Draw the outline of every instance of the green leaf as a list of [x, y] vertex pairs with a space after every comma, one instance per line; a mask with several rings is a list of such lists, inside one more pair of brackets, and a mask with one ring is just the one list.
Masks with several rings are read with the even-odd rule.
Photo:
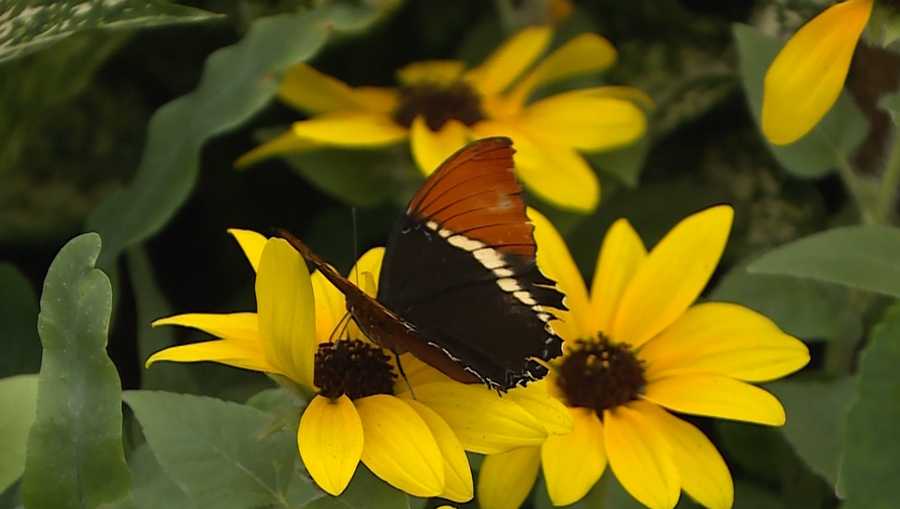
[[886, 314], [880, 324], [875, 327], [869, 344], [862, 354], [859, 366], [858, 397], [849, 411], [844, 440], [845, 450], [840, 471], [841, 485], [846, 496], [844, 507], [848, 509], [863, 508], [868, 509], [895, 508], [900, 497], [900, 485], [897, 481], [900, 477], [900, 425], [900, 369], [900, 306], [895, 305]]
[[756, 484], [744, 481], [736, 480], [734, 487], [734, 509], [785, 509], [785, 504], [775, 494]]
[[612, 175], [630, 188], [636, 188], [650, 147], [650, 141], [646, 135], [638, 141], [626, 147], [612, 151], [593, 154], [587, 154], [587, 158], [601, 173]]
[[37, 322], [38, 308], [36, 296], [29, 282], [12, 264], [0, 264], [0, 334], [4, 347], [3, 355], [0, 355], [0, 376], [6, 376], [36, 372], [40, 366], [40, 340], [37, 334]]
[[121, 0], [117, 1], [71, 0], [49, 2], [45, 0], [0, 0], [0, 11], [3, 15], [0, 19], [0, 63], [23, 56], [75, 34], [98, 29], [115, 30], [155, 27], [174, 24], [201, 22], [216, 19], [223, 16], [161, 0]]
[[22, 375], [0, 379], [0, 406], [3, 410], [0, 414], [0, 451], [4, 452], [0, 456], [0, 494], [21, 476], [25, 466], [26, 450], [26, 441], [35, 416], [38, 377], [34, 375]]
[[780, 275], [752, 274], [747, 271], [745, 266], [739, 266], [728, 273], [709, 295], [709, 300], [737, 303], [755, 310], [772, 320], [787, 333], [807, 341], [859, 337], [862, 327], [859, 316], [854, 312], [849, 301], [849, 292], [844, 288], [807, 279]]
[[189, 196], [197, 179], [200, 151], [208, 139], [238, 127], [269, 103], [278, 89], [277, 75], [290, 66], [307, 60], [316, 55], [332, 34], [346, 34], [366, 28], [396, 4], [395, 0], [376, 3], [378, 7], [356, 7], [342, 3], [330, 3], [320, 9], [297, 15], [283, 15], [257, 20], [240, 43], [217, 51], [208, 58], [198, 87], [191, 93], [162, 106], [152, 117], [141, 163], [130, 185], [106, 198], [88, 218], [90, 229], [99, 231], [107, 244], [100, 264], [107, 267], [126, 248], [147, 238], [162, 228]]
[[[143, 248], [136, 247], [128, 250], [127, 265], [135, 295], [137, 320], [137, 341], [139, 365], [143, 368], [147, 359], [154, 353], [176, 344], [173, 327], [151, 327], [152, 321], [173, 314], [172, 310], [155, 281], [149, 258]], [[156, 365], [151, 369], [141, 369], [141, 387], [145, 389], [176, 389], [188, 392], [197, 388], [189, 365], [180, 363], [167, 363]]]
[[43, 346], [43, 355], [39, 381], [36, 419], [29, 436], [25, 471], [22, 488], [24, 503], [31, 509], [49, 508], [56, 509], [94, 507], [130, 496], [130, 478], [125, 460], [122, 439], [121, 386], [115, 366], [106, 354], [106, 349], [112, 297], [110, 282], [105, 274], [94, 266], [101, 249], [101, 238], [93, 232], [79, 236], [67, 243], [52, 262], [45, 280], [41, 299], [38, 329]]
[[163, 471], [153, 453], [146, 444], [142, 444], [130, 454], [129, 463], [132, 473], [134, 488], [134, 499], [139, 509], [169, 508], [183, 508], [196, 507], [184, 492]]
[[406, 494], [392, 487], [372, 474], [361, 462], [347, 488], [339, 497], [325, 496], [312, 500], [302, 508], [307, 509], [384, 509], [388, 508], [410, 509], [410, 500]]
[[799, 457], [815, 472], [826, 479], [832, 487], [836, 485], [838, 468], [843, 446], [843, 439], [847, 413], [856, 391], [855, 382], [851, 377], [830, 381], [787, 381], [768, 384], [767, 388], [773, 392], [784, 405], [787, 415], [787, 422], [780, 430]]
[[422, 180], [420, 173], [411, 164], [406, 150], [372, 150], [322, 149], [288, 156], [284, 158], [293, 169], [322, 191], [353, 206], [362, 207], [371, 207], [388, 201], [399, 196], [411, 196]]
[[190, 498], [200, 508], [240, 509], [261, 507], [296, 507], [319, 494], [309, 479], [295, 472], [295, 463], [298, 459], [295, 428], [271, 430], [271, 415], [254, 408], [213, 398], [152, 391], [127, 391], [124, 398], [140, 423], [150, 448], [164, 471]]
[[770, 251], [751, 263], [747, 270], [752, 273], [779, 274], [811, 279], [892, 296], [900, 297], [900, 229], [879, 225], [862, 225], [836, 228], [805, 237]]
[[[798, 177], [809, 178], [821, 177], [833, 171], [841, 161], [848, 160], [854, 151], [865, 138], [868, 132], [868, 121], [847, 93], [843, 93], [829, 112], [812, 131], [796, 142], [785, 146], [769, 145], [770, 150], [785, 170]], [[776, 39], [765, 35], [746, 25], [734, 24], [733, 31], [740, 59], [740, 75], [753, 117], [759, 126], [762, 106], [764, 75], [783, 44]]]

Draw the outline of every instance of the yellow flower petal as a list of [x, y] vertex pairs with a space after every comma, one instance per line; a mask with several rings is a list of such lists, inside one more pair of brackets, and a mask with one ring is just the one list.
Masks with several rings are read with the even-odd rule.
[[771, 64], [765, 76], [762, 112], [762, 128], [765, 135], [772, 143], [780, 145], [792, 143], [810, 131], [830, 109], [841, 93], [855, 48], [872, 12], [874, 0], [848, 0], [830, 7], [807, 23], [790, 39]]
[[455, 60], [431, 60], [411, 63], [403, 67], [397, 71], [397, 81], [404, 85], [439, 84], [437, 85], [450, 84], [460, 79], [465, 68], [465, 63]]
[[671, 456], [670, 447], [653, 421], [645, 413], [646, 403], [634, 402], [604, 412], [603, 422], [604, 440], [609, 463], [621, 485], [636, 499], [651, 509], [672, 509], [678, 501], [680, 493], [680, 482], [677, 468]]
[[627, 86], [612, 86], [606, 85], [579, 89], [567, 92], [567, 94], [595, 97], [616, 98], [634, 103], [645, 110], [653, 110], [656, 106], [654, 100], [646, 93], [639, 89]]
[[245, 256], [255, 272], [258, 271], [258, 267], [262, 252], [266, 242], [266, 237], [256, 232], [249, 230], [235, 229], [233, 228], [226, 231], [232, 235], [239, 244]]
[[566, 434], [571, 432], [573, 428], [573, 421], [568, 408], [548, 391], [548, 381], [546, 379], [531, 383], [525, 387], [518, 387], [511, 390], [503, 397], [514, 402], [536, 418], [546, 429], [548, 434]]
[[442, 454], [427, 424], [407, 403], [394, 396], [380, 394], [357, 399], [355, 404], [361, 420], [364, 434], [363, 462], [374, 474], [393, 486], [415, 496], [426, 497], [438, 496], [444, 491], [445, 479]]
[[357, 103], [361, 105], [363, 110], [375, 113], [388, 114], [392, 113], [396, 108], [399, 100], [397, 90], [392, 88], [380, 87], [364, 86], [353, 88], [352, 93]]
[[507, 136], [513, 138], [516, 151], [515, 159], [517, 174], [528, 189], [544, 200], [560, 208], [580, 212], [588, 212], [594, 210], [599, 202], [600, 186], [595, 173], [583, 158], [572, 148], [556, 144], [515, 124], [507, 122], [484, 121], [472, 127], [478, 137], [489, 136]]
[[[385, 252], [385, 248], [381, 247], [376, 247], [369, 250], [362, 255], [351, 269], [348, 279], [355, 283], [367, 293], [371, 297], [376, 297], [377, 291], [377, 283], [380, 277], [381, 268]], [[376, 284], [374, 285], [367, 285], [363, 284], [363, 275], [367, 273]]]
[[541, 61], [513, 90], [510, 95], [513, 100], [521, 103], [526, 101], [535, 88], [568, 78], [602, 71], [612, 65], [616, 58], [616, 50], [608, 40], [596, 34], [586, 33], [572, 38]]
[[235, 168], [242, 169], [262, 161], [271, 157], [294, 154], [322, 146], [310, 140], [299, 137], [292, 130], [288, 130], [272, 139], [253, 149], [243, 154], [234, 162]]
[[355, 100], [352, 89], [344, 83], [334, 78], [319, 72], [310, 66], [302, 63], [289, 69], [282, 79], [278, 93], [279, 98], [292, 106], [308, 113], [313, 114], [361, 109], [361, 105]]
[[410, 132], [412, 154], [418, 167], [426, 177], [430, 174], [448, 157], [465, 145], [468, 140], [468, 132], [466, 126], [460, 122], [452, 119], [446, 122], [438, 132], [431, 131], [422, 116], [417, 116], [413, 122]]
[[467, 78], [478, 90], [487, 95], [499, 93], [505, 89], [544, 52], [550, 42], [554, 31], [549, 27], [530, 27], [522, 30], [507, 40], [498, 48], [480, 65], [467, 73]]
[[400, 356], [400, 361], [409, 383], [405, 380], [399, 377], [395, 383], [395, 390], [398, 394], [409, 391], [409, 384], [414, 387], [431, 383], [440, 382], [451, 383], [452, 379], [410, 354], [406, 353]]
[[581, 408], [571, 408], [571, 412], [574, 423], [572, 432], [565, 435], [552, 435], [543, 443], [541, 454], [543, 470], [549, 496], [555, 506], [571, 505], [584, 497], [601, 476], [606, 466], [607, 461], [604, 446], [602, 424], [594, 411]]
[[643, 398], [675, 411], [690, 414], [730, 419], [768, 425], [781, 426], [785, 421], [785, 412], [777, 398], [760, 388], [728, 377], [713, 375], [696, 374], [670, 377], [648, 383]]
[[444, 492], [439, 495], [444, 498], [457, 502], [466, 502], [474, 498], [473, 478], [466, 454], [460, 442], [448, 424], [435, 412], [426, 406], [414, 400], [405, 400], [414, 409], [425, 422], [435, 439], [441, 451], [443, 459], [445, 482]]
[[195, 328], [224, 339], [234, 340], [244, 343], [259, 343], [258, 317], [256, 313], [241, 312], [226, 314], [188, 313], [159, 319], [153, 322], [151, 326], [174, 325]]
[[[480, 385], [467, 385], [454, 382], [439, 382], [414, 386], [415, 399], [438, 413], [454, 430], [466, 450], [486, 454], [492, 454], [527, 445], [539, 445], [546, 437], [545, 427], [523, 408], [512, 401], [500, 397], [494, 392]], [[401, 394], [401, 397], [410, 398], [409, 392]]]
[[706, 507], [712, 509], [730, 509], [733, 503], [733, 483], [727, 467], [721, 456], [713, 445], [702, 432], [692, 425], [653, 405], [644, 405], [641, 410], [646, 417], [653, 421], [653, 426], [659, 430], [669, 444], [674, 462], [678, 470], [682, 488], [693, 498]]
[[339, 323], [344, 319], [347, 312], [344, 295], [328, 280], [320, 272], [316, 271], [310, 277], [314, 297], [315, 307], [315, 340], [319, 343], [338, 338], [342, 330], [336, 330]]
[[250, 370], [268, 373], [281, 374], [281, 370], [267, 361], [264, 353], [258, 345], [250, 342], [230, 340], [214, 340], [183, 345], [168, 348], [155, 353], [146, 360], [145, 367], [149, 367], [158, 361], [193, 362], [210, 361]]
[[675, 321], [694, 301], [706, 285], [720, 258], [725, 246], [733, 218], [733, 209], [729, 206], [716, 206], [690, 216], [679, 223], [653, 249], [638, 269], [624, 292], [610, 330], [612, 339], [638, 347]]
[[798, 370], [807, 364], [810, 358], [808, 349], [802, 342], [784, 333], [772, 322], [761, 314], [738, 305], [726, 303], [705, 303], [691, 307], [673, 324], [642, 347], [640, 357], [646, 362], [647, 378], [651, 381], [676, 375], [705, 373], [723, 375], [747, 381], [759, 382], [776, 379]]
[[347, 396], [343, 395], [334, 401], [317, 395], [309, 404], [302, 415], [298, 431], [298, 444], [300, 455], [307, 470], [312, 478], [323, 490], [332, 495], [339, 495], [349, 483], [361, 458], [364, 446], [364, 435], [361, 420], [351, 400]]
[[641, 239], [627, 220], [619, 219], [610, 227], [605, 236], [597, 260], [591, 290], [591, 311], [585, 314], [589, 316], [588, 330], [595, 332], [600, 331], [608, 334], [612, 326], [612, 321], [623, 293], [647, 255], [646, 250]]
[[579, 93], [563, 93], [539, 101], [527, 107], [522, 114], [522, 122], [530, 132], [540, 132], [543, 137], [558, 145], [572, 147], [580, 150], [595, 151], [608, 150], [631, 143], [643, 135], [646, 129], [646, 119], [642, 110], [630, 102], [616, 98], [592, 96]]
[[315, 306], [309, 274], [305, 263], [299, 254], [284, 239], [274, 238], [267, 241], [262, 253], [256, 283], [256, 290], [260, 336], [263, 341], [263, 348], [270, 363], [279, 366], [289, 378], [308, 387], [313, 387], [314, 354], [318, 344], [315, 339]]
[[570, 311], [554, 311], [560, 320], [553, 322], [554, 329], [567, 341], [591, 336], [597, 332], [591, 326], [591, 315], [587, 292], [584, 281], [562, 237], [550, 221], [535, 209], [529, 208], [527, 212], [529, 219], [534, 225], [534, 236], [537, 247], [536, 258], [538, 266], [545, 274], [556, 282], [565, 295], [565, 304]]
[[388, 115], [383, 114], [359, 112], [336, 112], [322, 115], [294, 123], [292, 129], [295, 135], [314, 142], [345, 147], [367, 147], [388, 145], [402, 141], [407, 137], [406, 129], [394, 123]]
[[485, 458], [479, 471], [478, 486], [477, 492], [480, 509], [519, 509], [529, 494], [537, 478], [540, 465], [541, 456], [539, 447], [522, 447], [502, 453], [490, 455]]

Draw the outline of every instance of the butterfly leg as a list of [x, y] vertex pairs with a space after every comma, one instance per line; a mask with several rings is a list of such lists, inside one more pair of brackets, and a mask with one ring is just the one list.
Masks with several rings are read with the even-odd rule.
[[394, 354], [396, 362], [400, 375], [403, 379], [407, 386], [413, 399], [417, 399], [415, 395], [414, 390], [407, 377], [401, 362], [400, 356], [397, 350], [392, 348], [391, 351]]
[[[334, 342], [334, 340], [340, 340], [343, 334], [348, 331], [349, 320], [351, 316], [349, 312], [345, 312], [342, 318], [337, 322], [329, 335], [328, 342]], [[349, 339], [349, 336], [345, 339]]]

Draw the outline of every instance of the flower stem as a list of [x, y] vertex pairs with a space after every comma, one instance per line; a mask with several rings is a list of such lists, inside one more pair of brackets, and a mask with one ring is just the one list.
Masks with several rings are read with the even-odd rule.
[[897, 200], [898, 192], [900, 192], [900, 134], [897, 134], [893, 142], [880, 183], [877, 200], [878, 222], [884, 224], [890, 224], [892, 221]]
[[857, 173], [851, 163], [842, 155], [838, 154], [836, 161], [840, 176], [858, 208], [863, 224], [873, 224], [878, 222], [879, 213], [877, 203], [872, 199], [870, 190], [867, 181]]

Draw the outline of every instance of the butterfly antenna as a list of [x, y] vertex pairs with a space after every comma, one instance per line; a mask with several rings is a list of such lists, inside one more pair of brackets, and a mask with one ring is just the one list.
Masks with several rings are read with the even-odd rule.
[[[356, 207], [351, 207], [352, 229], [352, 244], [354, 265], [359, 258], [358, 241], [357, 211]], [[354, 271], [355, 284], [359, 287], [359, 271], [357, 267]]]
[[413, 388], [405, 372], [401, 361], [400, 356], [397, 350], [392, 348], [391, 350], [395, 357], [396, 362], [400, 375], [403, 379], [407, 386], [413, 399], [416, 399], [415, 393]]

